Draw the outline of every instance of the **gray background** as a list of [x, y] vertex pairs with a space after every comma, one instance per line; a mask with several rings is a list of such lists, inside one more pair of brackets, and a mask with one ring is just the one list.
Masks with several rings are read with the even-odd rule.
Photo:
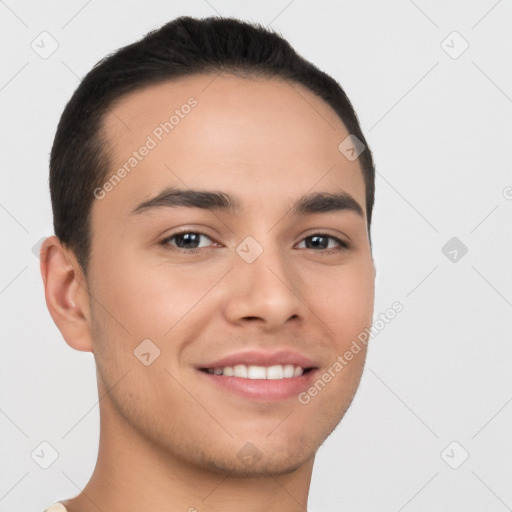
[[[0, 70], [1, 135], [0, 210], [1, 246], [0, 283], [1, 333], [0, 384], [0, 512], [41, 511], [55, 501], [76, 495], [86, 483], [96, 462], [99, 418], [93, 355], [69, 349], [46, 311], [38, 259], [32, 251], [42, 237], [52, 234], [50, 201], [47, 184], [48, 157], [59, 116], [82, 76], [102, 57], [179, 15], [207, 16], [217, 14], [261, 22], [281, 32], [301, 54], [338, 79], [355, 106], [377, 164], [377, 194], [372, 233], [377, 271], [375, 317], [399, 300], [405, 309], [372, 340], [359, 392], [346, 417], [318, 452], [310, 493], [310, 511], [503, 511], [512, 509], [512, 427], [511, 328], [512, 287], [511, 266], [512, 175], [510, 162], [512, 125], [512, 1], [304, 1], [240, 2], [221, 0], [119, 2], [107, 1], [28, 2], [0, 0], [1, 65]], [[59, 455], [46, 470], [39, 466], [51, 462], [52, 450], [41, 442], [46, 441]], [[40, 55], [52, 49], [53, 39], [59, 44], [53, 55]]]

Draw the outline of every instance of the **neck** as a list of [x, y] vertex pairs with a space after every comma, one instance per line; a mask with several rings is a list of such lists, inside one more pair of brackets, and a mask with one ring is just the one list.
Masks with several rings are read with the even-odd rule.
[[204, 512], [221, 510], [227, 512], [243, 510], [247, 512], [305, 512], [313, 466], [314, 456], [298, 468], [286, 474], [277, 475], [266, 473], [260, 476], [244, 477], [234, 475], [229, 472], [214, 472], [177, 457], [138, 432], [116, 411], [106, 394], [100, 403], [100, 438], [98, 458], [94, 471], [87, 485], [79, 495], [72, 499], [63, 502], [69, 512], [140, 512], [147, 509], [153, 512]]

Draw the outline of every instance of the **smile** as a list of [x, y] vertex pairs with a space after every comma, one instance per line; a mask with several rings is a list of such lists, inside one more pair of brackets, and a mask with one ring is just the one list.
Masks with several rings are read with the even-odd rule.
[[201, 370], [211, 374], [221, 376], [234, 377], [257, 380], [272, 380], [287, 379], [301, 376], [306, 372], [311, 370], [311, 368], [304, 368], [300, 366], [295, 366], [291, 364], [283, 365], [264, 366], [237, 364], [238, 365], [213, 368], [206, 368]]

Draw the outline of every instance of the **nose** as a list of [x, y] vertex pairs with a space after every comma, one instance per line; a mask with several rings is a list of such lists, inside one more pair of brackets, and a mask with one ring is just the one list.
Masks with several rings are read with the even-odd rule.
[[237, 254], [235, 258], [235, 267], [230, 274], [230, 285], [227, 291], [228, 296], [225, 305], [225, 314], [229, 323], [241, 325], [253, 323], [264, 331], [273, 331], [288, 322], [300, 323], [305, 317], [308, 309], [305, 303], [304, 290], [299, 277], [293, 267], [284, 261], [284, 256], [277, 250], [266, 249], [250, 264]]

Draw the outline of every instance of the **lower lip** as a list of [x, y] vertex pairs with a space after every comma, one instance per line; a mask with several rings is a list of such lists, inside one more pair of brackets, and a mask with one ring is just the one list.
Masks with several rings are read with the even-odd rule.
[[296, 397], [310, 386], [318, 370], [314, 369], [301, 376], [281, 379], [252, 379], [229, 376], [217, 375], [198, 370], [199, 373], [212, 384], [248, 399], [267, 401], [278, 401]]

